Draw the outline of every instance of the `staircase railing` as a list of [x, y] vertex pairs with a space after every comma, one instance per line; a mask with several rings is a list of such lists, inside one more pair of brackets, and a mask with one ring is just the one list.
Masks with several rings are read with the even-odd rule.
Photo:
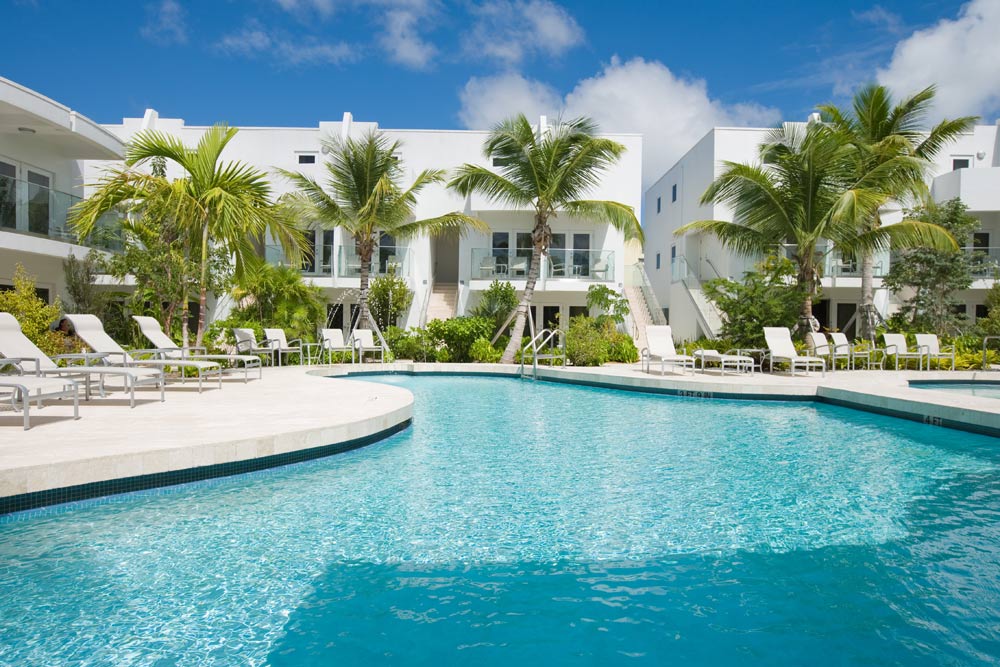
[[654, 292], [643, 262], [639, 261], [633, 265], [633, 273], [636, 285], [639, 287], [648, 312], [650, 316], [651, 323], [655, 325], [663, 325], [667, 324], [666, 318]]

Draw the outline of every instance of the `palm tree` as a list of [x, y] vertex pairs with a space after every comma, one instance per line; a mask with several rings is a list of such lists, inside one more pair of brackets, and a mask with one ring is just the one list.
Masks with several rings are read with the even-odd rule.
[[[819, 109], [825, 121], [844, 134], [846, 138], [864, 157], [857, 163], [860, 171], [871, 170], [880, 163], [899, 155], [908, 155], [924, 160], [927, 166], [943, 146], [971, 128], [979, 118], [972, 116], [942, 121], [929, 130], [925, 129], [925, 119], [933, 104], [936, 87], [930, 86], [896, 104], [889, 90], [882, 85], [870, 84], [856, 91], [850, 111], [844, 111], [832, 104], [821, 105]], [[874, 337], [873, 303], [874, 259], [873, 252], [861, 251], [861, 271], [860, 338], [870, 339]], [[910, 183], [901, 183], [902, 191], [890, 193], [888, 200], [900, 201], [909, 197], [922, 198], [926, 195], [924, 174], [913, 174], [914, 180]], [[877, 228], [882, 224], [878, 209], [861, 222], [865, 231]]]
[[625, 150], [624, 146], [609, 139], [598, 137], [596, 124], [585, 117], [535, 130], [523, 113], [495, 125], [484, 145], [484, 155], [500, 168], [498, 173], [479, 165], [467, 164], [460, 167], [448, 186], [465, 196], [480, 193], [497, 202], [514, 208], [534, 210], [533, 249], [524, 292], [517, 310], [510, 341], [502, 356], [501, 363], [512, 363], [520, 347], [527, 315], [540, 270], [541, 257], [547, 253], [552, 239], [550, 220], [563, 213], [578, 219], [598, 224], [609, 224], [626, 235], [627, 239], [643, 240], [641, 227], [632, 208], [619, 202], [583, 199], [587, 193], [599, 184], [601, 174], [615, 164]]
[[391, 140], [378, 131], [372, 131], [359, 138], [326, 138], [321, 142], [329, 156], [325, 166], [325, 179], [321, 183], [303, 174], [283, 170], [279, 171], [298, 187], [298, 192], [288, 195], [283, 201], [290, 210], [317, 225], [326, 228], [340, 227], [353, 238], [356, 253], [360, 261], [359, 326], [364, 328], [370, 320], [368, 302], [370, 273], [373, 255], [381, 232], [403, 240], [425, 233], [434, 235], [451, 231], [462, 233], [467, 229], [488, 230], [486, 223], [456, 211], [423, 220], [414, 220], [417, 196], [427, 186], [445, 181], [444, 170], [423, 170], [407, 188], [402, 185], [404, 169], [398, 154], [400, 142]]
[[[257, 245], [268, 235], [278, 241], [290, 257], [299, 257], [302, 246], [302, 233], [271, 201], [271, 189], [265, 173], [242, 162], [221, 162], [221, 153], [239, 130], [220, 124], [207, 129], [194, 149], [186, 147], [178, 137], [152, 130], [140, 131], [126, 147], [125, 169], [112, 169], [102, 179], [93, 195], [75, 206], [69, 222], [79, 235], [84, 237], [91, 233], [104, 213], [123, 206], [155, 221], [168, 219], [196, 239], [194, 246], [200, 250], [199, 307], [196, 345], [201, 345], [204, 333], [209, 279], [210, 248], [214, 245], [224, 248], [233, 258], [235, 276], [240, 277], [248, 268], [259, 264]], [[161, 159], [174, 163], [184, 171], [183, 178], [171, 180], [161, 175], [143, 173], [140, 169], [148, 163], [155, 166]]]
[[717, 236], [724, 245], [746, 255], [765, 253], [789, 243], [794, 249], [791, 257], [797, 268], [797, 283], [804, 296], [800, 319], [809, 326], [813, 322], [812, 303], [818, 291], [822, 261], [821, 242], [828, 241], [844, 254], [878, 250], [893, 246], [927, 245], [952, 249], [956, 243], [945, 230], [933, 224], [910, 220], [884, 227], [862, 230], [860, 221], [868, 219], [893, 193], [898, 192], [922, 172], [923, 165], [918, 158], [899, 154], [880, 162], [867, 172], [858, 167], [859, 155], [840, 133], [820, 122], [811, 122], [807, 125], [790, 123], [771, 131], [760, 149], [760, 164], [726, 162], [724, 171], [709, 187], [701, 199], [701, 204], [720, 203], [732, 206], [735, 221], [707, 220], [692, 222], [675, 231], [678, 236], [693, 232], [708, 232]]

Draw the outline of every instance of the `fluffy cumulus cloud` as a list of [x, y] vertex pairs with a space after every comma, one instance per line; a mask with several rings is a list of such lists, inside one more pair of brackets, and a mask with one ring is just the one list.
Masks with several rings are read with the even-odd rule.
[[962, 8], [957, 18], [943, 20], [931, 27], [917, 31], [897, 44], [889, 64], [878, 72], [878, 80], [892, 89], [899, 95], [910, 94], [932, 83], [937, 85], [936, 112], [942, 116], [952, 117], [973, 114], [990, 114], [1000, 111], [1000, 11], [1000, 3], [996, 0], [973, 0]]
[[291, 39], [280, 33], [272, 33], [256, 22], [251, 21], [242, 30], [223, 36], [216, 46], [219, 51], [228, 55], [252, 58], [263, 57], [269, 58], [279, 65], [339, 64], [351, 61], [354, 57], [354, 50], [346, 43], [326, 43], [313, 38]]
[[643, 179], [645, 188], [671, 166], [713, 126], [770, 126], [782, 120], [778, 110], [754, 104], [725, 104], [710, 97], [704, 80], [679, 77], [662, 63], [636, 58], [625, 62], [615, 59], [593, 77], [582, 80], [564, 96], [545, 84], [513, 74], [471, 79], [460, 93], [460, 120], [467, 128], [482, 129], [513, 113], [524, 112], [531, 118], [541, 114], [592, 117], [606, 132], [639, 133], [643, 135]]
[[146, 6], [147, 20], [140, 30], [140, 34], [148, 40], [161, 44], [182, 44], [187, 42], [187, 34], [186, 13], [183, 7], [175, 0], [164, 0]]
[[463, 40], [463, 49], [467, 55], [492, 59], [508, 65], [517, 65], [531, 57], [540, 56], [557, 57], [584, 42], [584, 32], [572, 16], [561, 6], [549, 0], [490, 0], [474, 7], [472, 28]]
[[437, 4], [429, 0], [376, 0], [373, 4], [378, 6], [379, 21], [382, 25], [382, 31], [378, 38], [379, 45], [392, 62], [414, 69], [423, 70], [431, 67], [439, 50], [425, 35], [425, 31], [438, 12]]

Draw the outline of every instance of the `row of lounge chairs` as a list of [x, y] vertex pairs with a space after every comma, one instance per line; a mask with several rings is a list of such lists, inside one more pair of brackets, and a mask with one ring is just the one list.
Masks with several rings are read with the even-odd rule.
[[332, 363], [334, 353], [350, 353], [353, 364], [356, 354], [359, 360], [363, 360], [365, 354], [378, 355], [379, 362], [384, 361], [384, 347], [375, 340], [374, 332], [369, 329], [355, 329], [347, 342], [342, 330], [325, 328], [320, 330], [320, 341], [316, 343], [307, 343], [299, 339], [287, 340], [283, 329], [264, 328], [265, 339], [258, 342], [254, 330], [249, 328], [233, 328], [237, 351], [244, 354], [255, 355], [263, 355], [271, 359], [272, 365], [281, 366], [294, 353], [311, 364], [314, 353], [319, 361], [325, 356], [328, 363]]

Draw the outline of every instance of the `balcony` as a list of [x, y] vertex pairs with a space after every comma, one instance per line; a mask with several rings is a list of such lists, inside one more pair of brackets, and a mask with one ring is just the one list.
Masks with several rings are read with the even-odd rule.
[[116, 214], [110, 213], [102, 216], [92, 234], [85, 239], [81, 239], [68, 227], [67, 220], [70, 208], [82, 198], [33, 183], [0, 175], [0, 231], [13, 232], [108, 251], [117, 251], [122, 249], [121, 224]]
[[[406, 276], [408, 267], [408, 248], [397, 246], [379, 246], [374, 251], [369, 275], [384, 275], [390, 273], [399, 276]], [[338, 249], [337, 272], [337, 277], [355, 278], [361, 275], [361, 261], [353, 246], [342, 246]]]
[[971, 212], [995, 211], [1000, 210], [1000, 190], [996, 187], [1000, 180], [1000, 167], [975, 167], [955, 170], [941, 175], [935, 178], [932, 184], [932, 194], [935, 201], [941, 202], [959, 197]]
[[[543, 273], [546, 280], [570, 280], [606, 282], [615, 280], [614, 252], [601, 250], [570, 250], [549, 248], [548, 256], [543, 259]], [[526, 280], [531, 260], [531, 251], [523, 248], [515, 251], [505, 248], [474, 248], [471, 252], [472, 280]]]
[[995, 280], [1000, 278], [1000, 247], [977, 247], [973, 248], [965, 248], [964, 251], [972, 255], [972, 275], [976, 280], [989, 279]]

